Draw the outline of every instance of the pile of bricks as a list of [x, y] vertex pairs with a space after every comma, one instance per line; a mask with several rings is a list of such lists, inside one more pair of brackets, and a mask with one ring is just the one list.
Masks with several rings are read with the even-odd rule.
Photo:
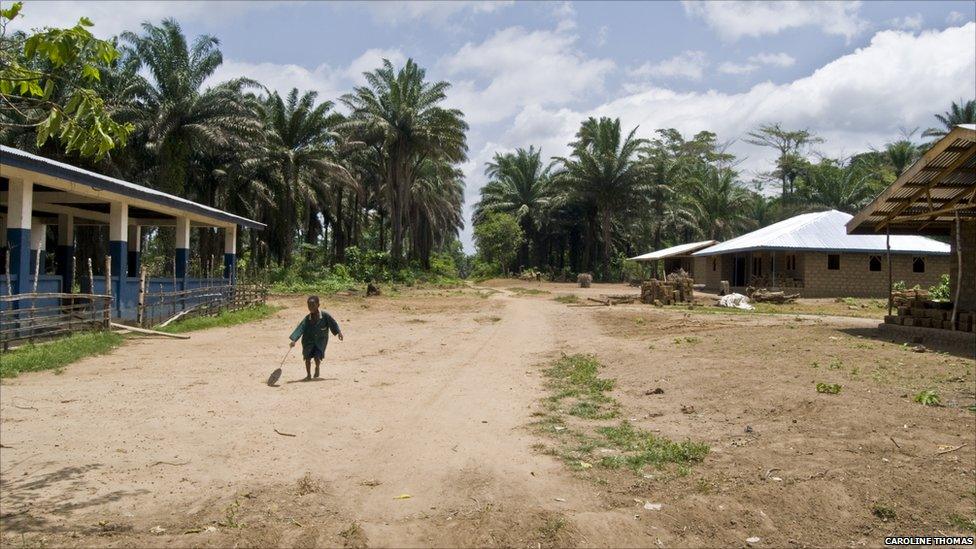
[[909, 290], [895, 297], [895, 303], [897, 307], [897, 315], [885, 316], [885, 323], [906, 326], [933, 328], [966, 332], [976, 332], [976, 313], [969, 311], [961, 311], [957, 313], [957, 319], [955, 327], [952, 321], [952, 307], [947, 307], [945, 302], [934, 302], [927, 299], [928, 293], [924, 291]]
[[693, 288], [694, 280], [690, 276], [673, 273], [663, 281], [655, 279], [644, 281], [641, 286], [641, 301], [646, 304], [663, 305], [670, 305], [685, 302], [694, 302], [694, 292]]

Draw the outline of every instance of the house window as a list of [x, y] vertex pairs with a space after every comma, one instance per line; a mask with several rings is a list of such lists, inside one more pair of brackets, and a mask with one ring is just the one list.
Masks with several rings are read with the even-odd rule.
[[828, 254], [827, 259], [827, 270], [840, 270], [840, 258], [839, 254]]
[[882, 271], [882, 263], [881, 256], [875, 256], [870, 256], [869, 263], [869, 271]]
[[713, 257], [712, 264], [712, 268], [713, 272], [716, 271], [717, 271], [717, 258], [715, 257]]
[[913, 273], [925, 273], [925, 257], [913, 257]]
[[752, 272], [753, 276], [762, 276], [762, 257], [754, 257], [752, 260]]
[[795, 271], [796, 269], [796, 255], [786, 255], [786, 270]]

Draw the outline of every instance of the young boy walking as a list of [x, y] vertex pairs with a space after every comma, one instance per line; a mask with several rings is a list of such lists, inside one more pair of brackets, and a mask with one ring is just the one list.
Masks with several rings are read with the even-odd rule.
[[305, 380], [312, 380], [311, 362], [314, 358], [315, 366], [314, 378], [320, 378], [320, 364], [323, 358], [328, 342], [328, 331], [337, 336], [339, 340], [343, 341], [343, 335], [335, 319], [327, 313], [319, 312], [319, 297], [314, 295], [308, 297], [307, 302], [309, 313], [300, 323], [290, 336], [290, 346], [294, 347], [300, 337], [302, 344], [302, 352], [307, 374]]

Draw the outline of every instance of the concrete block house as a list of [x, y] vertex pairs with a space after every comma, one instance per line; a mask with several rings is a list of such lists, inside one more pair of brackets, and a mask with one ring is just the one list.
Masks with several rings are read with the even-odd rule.
[[[841, 297], [888, 297], [887, 246], [885, 235], [853, 235], [847, 233], [846, 226], [853, 216], [836, 210], [799, 215], [693, 253], [695, 261], [695, 283], [704, 284], [707, 291], [718, 291], [721, 280], [727, 280], [734, 291], [744, 292], [748, 286], [779, 289], [808, 298]], [[891, 235], [890, 246], [893, 280], [904, 282], [909, 288], [916, 285], [926, 288], [939, 282], [941, 275], [950, 272], [950, 245], [921, 235]]]

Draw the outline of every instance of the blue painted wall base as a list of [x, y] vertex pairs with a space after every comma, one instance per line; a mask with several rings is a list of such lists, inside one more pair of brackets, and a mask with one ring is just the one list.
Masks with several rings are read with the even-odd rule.
[[128, 272], [127, 265], [128, 260], [127, 241], [110, 241], [109, 245], [109, 249], [111, 257], [111, 274], [113, 286], [113, 294], [116, 313], [120, 318], [122, 315], [123, 304], [132, 297], [128, 295], [130, 286], [124, 283]]
[[62, 291], [65, 293], [72, 293], [72, 285], [74, 277], [74, 246], [66, 245], [58, 245], [56, 250], [57, 274], [62, 278]]
[[225, 253], [224, 260], [224, 278], [228, 280], [233, 284], [236, 280], [236, 254], [230, 253]]
[[189, 249], [181, 248], [176, 248], [175, 253], [175, 277], [179, 279], [185, 278], [187, 276], [187, 272], [189, 256]]

